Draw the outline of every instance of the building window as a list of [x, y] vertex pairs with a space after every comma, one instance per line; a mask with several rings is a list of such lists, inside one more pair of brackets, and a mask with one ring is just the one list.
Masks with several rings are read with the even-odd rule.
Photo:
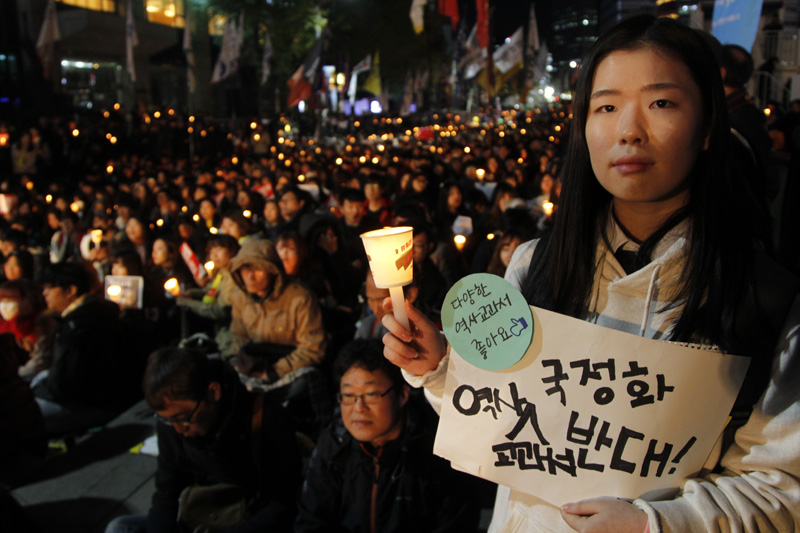
[[116, 12], [116, 0], [56, 0], [60, 3], [91, 10], [106, 12]]
[[148, 22], [179, 28], [185, 27], [184, 8], [184, 0], [145, 0], [145, 6]]

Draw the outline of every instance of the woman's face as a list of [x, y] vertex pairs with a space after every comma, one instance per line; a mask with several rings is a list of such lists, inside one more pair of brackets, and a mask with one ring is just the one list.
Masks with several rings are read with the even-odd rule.
[[246, 191], [243, 190], [238, 192], [236, 200], [237, 204], [243, 209], [249, 208], [250, 204], [250, 198]]
[[241, 229], [238, 224], [229, 218], [226, 217], [222, 219], [220, 229], [221, 233], [232, 236], [237, 240], [243, 236]]
[[203, 201], [200, 205], [199, 209], [199, 213], [201, 217], [205, 220], [212, 220], [216, 212], [216, 209], [212, 201]]
[[688, 177], [700, 151], [707, 147], [708, 135], [704, 122], [700, 91], [685, 64], [649, 47], [634, 50], [613, 52], [600, 62], [595, 71], [585, 132], [593, 171], [603, 188], [613, 195], [615, 204], [637, 209], [646, 208], [669, 214], [688, 203]]
[[277, 252], [283, 264], [285, 272], [289, 275], [296, 275], [299, 265], [299, 258], [296, 244], [293, 240], [287, 239], [281, 239], [276, 245]]
[[159, 239], [154, 242], [151, 254], [152, 260], [154, 265], [159, 266], [165, 265], [169, 260], [170, 256], [169, 249], [167, 245], [163, 240]]
[[124, 276], [128, 275], [127, 269], [121, 261], [117, 261], [112, 264], [111, 274], [115, 276]]
[[542, 193], [548, 195], [552, 192], [553, 184], [553, 177], [549, 174], [544, 174], [541, 179], [540, 186]]
[[4, 268], [4, 272], [5, 276], [8, 281], [13, 281], [22, 278], [23, 272], [18, 261], [17, 257], [12, 255], [5, 261]]
[[447, 205], [450, 210], [454, 212], [461, 206], [462, 202], [462, 195], [458, 187], [452, 186], [448, 192]]
[[127, 238], [131, 241], [136, 244], [140, 244], [144, 242], [144, 231], [141, 223], [136, 219], [130, 218], [126, 224], [125, 230]]
[[265, 219], [268, 224], [273, 225], [280, 223], [280, 214], [278, 206], [276, 202], [267, 202], [264, 206], [264, 212], [263, 212]]

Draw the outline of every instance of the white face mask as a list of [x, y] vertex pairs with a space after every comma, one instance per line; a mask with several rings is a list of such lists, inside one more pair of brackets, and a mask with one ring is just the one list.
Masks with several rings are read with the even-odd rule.
[[17, 301], [9, 300], [2, 300], [0, 303], [0, 315], [4, 320], [9, 321], [16, 317], [19, 311], [19, 304]]

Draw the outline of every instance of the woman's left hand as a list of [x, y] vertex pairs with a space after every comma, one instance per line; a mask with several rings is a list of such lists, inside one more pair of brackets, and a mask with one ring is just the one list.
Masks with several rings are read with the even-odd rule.
[[648, 518], [645, 512], [626, 501], [614, 498], [598, 498], [567, 504], [561, 507], [561, 515], [567, 524], [580, 533], [644, 533], [648, 524]]

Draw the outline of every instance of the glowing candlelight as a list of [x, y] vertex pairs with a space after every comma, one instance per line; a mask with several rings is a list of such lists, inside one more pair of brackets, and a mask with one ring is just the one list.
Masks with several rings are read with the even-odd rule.
[[164, 287], [167, 292], [174, 297], [178, 296], [181, 291], [179, 283], [176, 278], [170, 278], [165, 282]]
[[554, 204], [551, 202], [546, 202], [542, 205], [545, 214], [548, 218], [552, 215], [554, 208]]
[[389, 289], [395, 317], [406, 329], [410, 331], [402, 287], [410, 283], [413, 278], [413, 228], [406, 226], [401, 227], [387, 227], [361, 234], [361, 238], [365, 248], [376, 287]]
[[463, 250], [464, 247], [466, 243], [466, 237], [463, 235], [454, 235], [454, 242], [456, 246], [456, 247], [459, 251]]
[[476, 170], [476, 175], [480, 181], [484, 181], [483, 180], [485, 176], [485, 169], [480, 168]]
[[212, 274], [215, 265], [213, 261], [207, 261], [204, 265], [205, 270], [210, 274]]
[[118, 285], [110, 285], [107, 289], [107, 293], [111, 300], [115, 302], [118, 302], [120, 298], [122, 292], [122, 288]]
[[95, 229], [91, 230], [90, 235], [91, 240], [94, 244], [98, 245], [102, 242], [103, 238], [103, 230], [101, 229]]

